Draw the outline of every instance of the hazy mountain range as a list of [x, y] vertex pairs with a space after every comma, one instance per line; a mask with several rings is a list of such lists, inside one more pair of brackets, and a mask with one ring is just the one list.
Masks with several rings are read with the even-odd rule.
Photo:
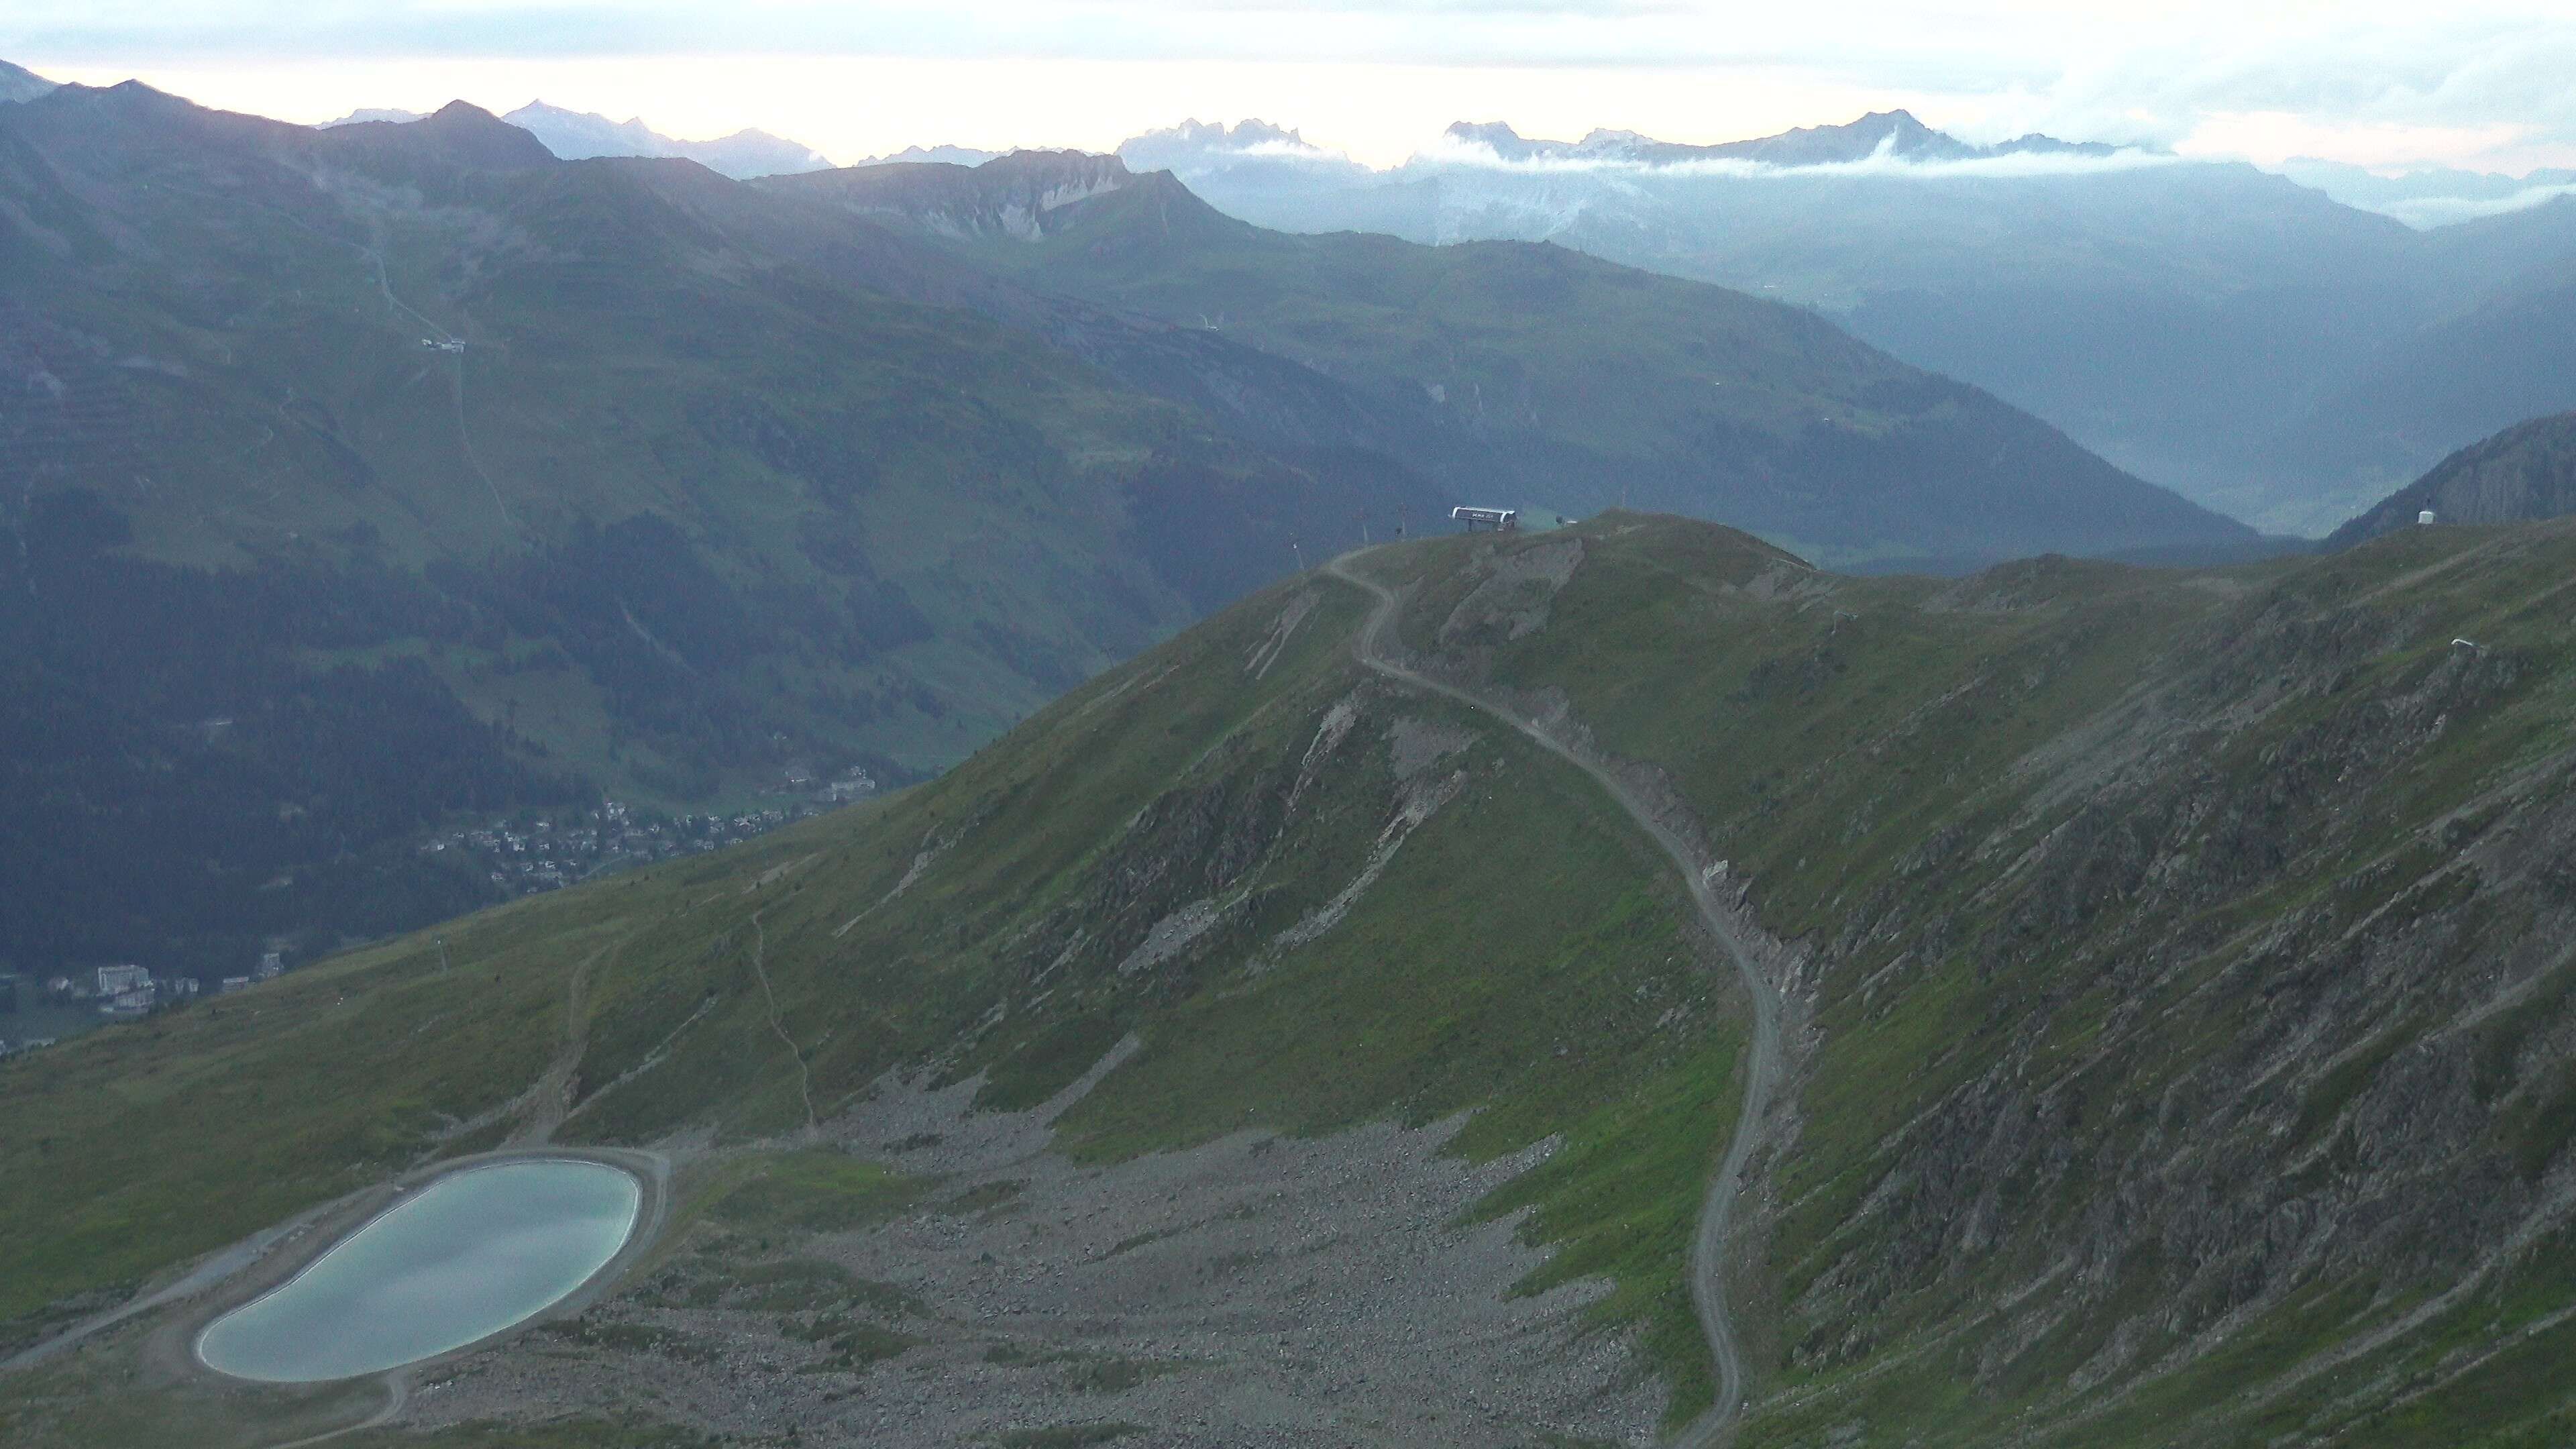
[[1896, 113], [1719, 147], [1683, 147], [1602, 131], [1577, 142], [1527, 141], [1503, 126], [1454, 126], [1444, 143], [1387, 172], [1370, 171], [1271, 126], [1182, 127], [1128, 143], [1130, 161], [1168, 168], [1220, 210], [1266, 225], [1299, 232], [1374, 231], [1435, 243], [1484, 238], [1548, 239], [1618, 261], [1816, 307], [1906, 360], [1990, 388], [2128, 469], [2263, 527], [2320, 534], [2464, 444], [2535, 413], [2576, 406], [2576, 338], [2565, 288], [2576, 253], [2576, 205], [2542, 176], [2518, 191], [2523, 208], [2424, 233], [2249, 166], [2032, 138], [1991, 149], [1968, 146]]
[[860, 166], [888, 164], [939, 163], [975, 166], [1007, 153], [953, 145], [919, 146], [915, 145], [898, 152], [862, 160], [852, 164]]
[[[2576, 172], [2514, 178], [2435, 168], [2392, 178], [2333, 163], [2294, 160], [2273, 173], [2121, 146], [2032, 135], [1980, 147], [1897, 111], [1741, 141], [1691, 146], [1605, 129], [1571, 142], [1522, 137], [1506, 123], [1458, 123], [1404, 165], [1378, 172], [1266, 122], [1188, 123], [1129, 139], [1116, 153], [1137, 171], [1169, 170], [1221, 212], [1294, 232], [1366, 231], [1434, 243], [1487, 239], [1550, 240], [1633, 265], [1819, 308], [1899, 357], [1992, 390], [2129, 470], [2269, 531], [2321, 535], [2456, 448], [2532, 414], [2576, 406], [2576, 299], [2561, 282], [2576, 254]], [[730, 176], [785, 174], [827, 165], [808, 149], [754, 132], [707, 144], [672, 142], [645, 127], [533, 105], [511, 114], [560, 155], [689, 155]], [[957, 146], [918, 146], [864, 163], [981, 163], [997, 153]]]
[[1507, 244], [1429, 247], [1370, 236], [1286, 236], [1222, 216], [1166, 173], [1133, 174], [1118, 158], [1024, 151], [978, 167], [891, 165], [775, 179], [764, 189], [827, 201], [875, 221], [907, 224], [965, 256], [1034, 287], [1247, 342], [1361, 389], [1392, 409], [1423, 409], [1452, 440], [1407, 459], [1462, 493], [1539, 501], [1580, 514], [1623, 503], [1729, 519], [1815, 556], [1853, 565], [1934, 567], [2045, 549], [2092, 553], [2247, 549], [2252, 534], [2116, 471], [1986, 396], [1906, 367], [1793, 308], [1624, 269], [1557, 248]]
[[2576, 170], [2537, 170], [2522, 176], [2467, 171], [2456, 168], [2428, 168], [2387, 175], [2347, 164], [2295, 157], [2280, 164], [2279, 171], [2300, 184], [2319, 190], [2345, 205], [2387, 214], [2421, 230], [2528, 209], [2576, 192]]
[[456, 815], [613, 797], [670, 810], [744, 807], [788, 779], [862, 767], [891, 784], [935, 774], [1074, 683], [1270, 579], [1468, 500], [1578, 513], [1621, 503], [1736, 519], [1828, 561], [1948, 569], [2043, 550], [2166, 558], [2246, 557], [2253, 532], [2117, 470], [2025, 413], [1861, 344], [1811, 312], [1533, 244], [1426, 247], [1386, 238], [1285, 236], [1219, 215], [1168, 175], [1135, 176], [1117, 159], [1033, 152], [973, 169], [934, 163], [734, 182], [681, 158], [558, 159], [528, 131], [461, 104], [424, 119], [306, 128], [206, 110], [132, 83], [58, 90], [0, 112], [0, 502], [18, 547], [0, 550], [9, 693], [11, 872], [44, 887], [0, 897], [0, 952], [214, 963], [284, 930], [364, 935], [484, 898], [485, 882], [415, 861], [406, 842]]
[[1506, 123], [1454, 123], [1442, 138], [1452, 146], [1482, 149], [1503, 163], [1611, 161], [1656, 168], [1731, 161], [1771, 167], [1850, 165], [1876, 160], [1916, 164], [1985, 161], [2014, 156], [2113, 156], [2122, 149], [2101, 143], [2070, 143], [2035, 133], [1991, 146], [1973, 145], [1926, 126], [1906, 111], [1870, 113], [1850, 124], [1800, 128], [1768, 137], [1700, 145], [1663, 142], [1633, 132], [1596, 129], [1575, 143], [1523, 138]]
[[[611, 794], [669, 808], [742, 800], [784, 775], [862, 765], [893, 783], [935, 772], [1078, 679], [1288, 569], [1472, 500], [1578, 515], [1621, 504], [1725, 519], [1839, 567], [1957, 569], [2047, 550], [2167, 561], [2252, 556], [2255, 534], [2123, 471], [2008, 403], [1858, 342], [1821, 310], [1635, 270], [1558, 245], [1276, 232], [1221, 214], [1179, 178], [1194, 169], [1239, 195], [1401, 197], [1423, 183], [1379, 181], [1273, 127], [1187, 127], [1132, 142], [1125, 158], [1027, 151], [972, 167], [934, 159], [732, 182], [671, 156], [564, 161], [530, 129], [467, 108], [309, 129], [207, 111], [135, 86], [47, 91], [0, 112], [7, 497], [27, 588], [11, 594], [21, 698], [56, 701], [13, 724], [27, 818], [48, 820], [50, 899], [121, 903], [20, 912], [0, 936], [49, 951], [230, 952], [298, 920], [362, 934], [485, 887], [406, 868], [400, 843], [452, 813]], [[1968, 149], [1893, 114], [1679, 160], [1634, 136], [1529, 143], [1466, 174], [1520, 182], [1616, 166], [1741, 183], [1747, 167], [2091, 168], [2094, 227], [2112, 199], [2244, 271], [2234, 202], [2340, 237], [2353, 274], [2404, 230], [2269, 178], [2045, 141]], [[2347, 425], [2304, 455], [2362, 474], [2470, 412], [2549, 412], [2570, 299], [2544, 211], [2431, 233], [2450, 274], [2480, 276], [2490, 299], [2345, 372]], [[2214, 365], [2208, 333], [2124, 334], [2139, 315], [1996, 310], [1988, 337], [2049, 338], [2187, 409], [2215, 405], [2187, 384]], [[1870, 254], [1918, 281], [1977, 267], [1958, 237]], [[451, 766], [378, 780], [393, 717]], [[2368, 319], [2327, 296], [2275, 310], [2359, 333]], [[347, 775], [326, 805], [295, 780], [328, 757]], [[2171, 289], [2180, 242], [2125, 265]], [[1865, 209], [1807, 222], [1826, 257]], [[2102, 254], [2061, 247], [2058, 279], [2100, 268]], [[1919, 317], [1921, 352], [1973, 342]], [[2261, 349], [2240, 338], [2242, 377], [2265, 378]], [[1885, 324], [1902, 313], [1884, 298], [1848, 315]], [[1455, 143], [1493, 155], [1491, 127]]]
[[[1369, 409], [1326, 380], [1233, 343], [1033, 296], [892, 235], [669, 160], [559, 162], [523, 130], [462, 106], [422, 121], [308, 129], [208, 111], [132, 84], [0, 109], [0, 434], [8, 528], [7, 649], [13, 878], [48, 884], [0, 899], [0, 952], [198, 962], [299, 923], [365, 932], [377, 908], [421, 909], [372, 874], [380, 867], [472, 899], [484, 886], [423, 871], [399, 842], [438, 818], [603, 793], [669, 808], [748, 802], [798, 766], [821, 777], [856, 763], [894, 784], [944, 767], [1047, 698], [1294, 563], [1292, 540], [1329, 551], [1369, 508], [1431, 514], [1446, 492], [1339, 431]], [[1206, 382], [1304, 444], [1252, 442], [1205, 411], [1123, 383], [1096, 360]]]
[[[636, 117], [620, 123], [599, 114], [569, 111], [537, 100], [508, 113], [502, 119], [531, 133], [556, 157], [567, 160], [613, 157], [688, 158], [733, 179], [828, 168], [833, 163], [811, 148], [752, 128], [711, 140], [687, 141], [660, 135]], [[367, 122], [407, 122], [422, 119], [420, 112], [363, 108], [327, 125], [338, 126]]]

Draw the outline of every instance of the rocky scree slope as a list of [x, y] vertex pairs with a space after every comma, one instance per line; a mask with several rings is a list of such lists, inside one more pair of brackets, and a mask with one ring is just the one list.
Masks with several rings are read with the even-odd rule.
[[2189, 576], [2040, 559], [1949, 585], [1780, 574], [1752, 592], [1696, 584], [1706, 543], [1652, 527], [1598, 543], [1537, 614], [1525, 598], [1462, 631], [1454, 603], [1468, 578], [1428, 582], [1411, 637], [1456, 651], [1472, 676], [1588, 723], [1601, 750], [1658, 766], [1728, 860], [1746, 910], [1802, 949], [1791, 982], [1811, 1021], [1767, 1178], [1761, 1278], [1773, 1307], [1774, 1357], [1741, 1443], [2544, 1444], [2566, 1437], [2572, 1410], [2557, 1363], [2576, 1315], [2576, 1099], [2564, 1065], [2576, 1018], [2564, 865], [2576, 826], [2575, 668], [2563, 623], [2576, 528], [2414, 530], [2330, 559]]
[[[1708, 1399], [1708, 1363], [1683, 1274], [1696, 1214], [1734, 1115], [1737, 1010], [1732, 973], [1694, 936], [1688, 900], [1652, 845], [1581, 777], [1474, 712], [1376, 681], [1349, 653], [1368, 600], [1349, 584], [1305, 577], [1275, 588], [1088, 684], [935, 782], [728, 853], [516, 904], [407, 939], [285, 977], [261, 995], [1, 1065], [11, 1091], [63, 1113], [0, 1128], [0, 1157], [23, 1166], [0, 1185], [0, 1220], [44, 1229], [8, 1235], [11, 1335], [34, 1337], [178, 1261], [396, 1168], [491, 1146], [542, 1117], [559, 1141], [655, 1143], [683, 1158], [681, 1219], [755, 1177], [799, 1202], [794, 1220], [706, 1247], [693, 1275], [752, 1283], [814, 1235], [867, 1229], [856, 1179], [937, 1159], [937, 1142], [871, 1127], [902, 1079], [965, 1094], [983, 1114], [1029, 1109], [1102, 1072], [1055, 1125], [1054, 1152], [1076, 1164], [1120, 1165], [1156, 1151], [1288, 1132], [1320, 1141], [1387, 1119], [1428, 1128], [1481, 1176], [1469, 1218], [1525, 1245], [1518, 1288], [1553, 1296], [1612, 1369], [1569, 1414], [1645, 1427], [1694, 1414]], [[39, 1443], [80, 1442], [127, 1350], [108, 1342], [27, 1379], [15, 1428]], [[787, 1335], [762, 1360], [839, 1399], [901, 1381], [905, 1368]], [[694, 1374], [688, 1342], [619, 1328], [576, 1348], [616, 1383]], [[1244, 1362], [1272, 1331], [1270, 1306], [1187, 1331], [1189, 1357]], [[1364, 1316], [1299, 1308], [1296, 1353], [1328, 1366], [1366, 1339]], [[189, 1109], [130, 1112], [109, 1081], [170, 1082]], [[1544, 1355], [1563, 1330], [1545, 1322], [1483, 1351]], [[1081, 1324], [1035, 1322], [1039, 1354], [1080, 1350]], [[1446, 1323], [1487, 1309], [1429, 1296], [1403, 1308]], [[147, 1413], [185, 1417], [197, 1402], [181, 1384]], [[1503, 1420], [1500, 1433], [1551, 1433], [1574, 1419]], [[1298, 1222], [1329, 1258], [1343, 1226]], [[511, 1413], [560, 1412], [566, 1404], [519, 1398]], [[1773, 554], [1742, 539], [1747, 576]], [[1150, 1302], [1122, 1332], [1156, 1333]], [[1013, 1211], [1052, 1211], [1033, 1187]], [[1146, 1423], [1151, 1396], [1116, 1407]], [[567, 1352], [553, 1339], [501, 1354]]]

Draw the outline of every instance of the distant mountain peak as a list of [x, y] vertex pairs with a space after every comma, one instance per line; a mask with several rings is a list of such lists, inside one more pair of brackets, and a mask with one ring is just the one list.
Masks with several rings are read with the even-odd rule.
[[1304, 147], [1308, 145], [1298, 130], [1279, 126], [1258, 118], [1246, 118], [1229, 127], [1224, 122], [1203, 122], [1193, 118], [1171, 127], [1145, 132], [1121, 146], [1155, 142], [1175, 142], [1208, 149], [1247, 149], [1266, 144]]
[[1486, 146], [1505, 159], [1523, 159], [1532, 148], [1566, 148], [1566, 143], [1526, 140], [1507, 122], [1479, 122], [1457, 121], [1445, 128], [1443, 135], [1450, 139], [1469, 144]]
[[75, 83], [54, 86], [34, 97], [30, 103], [40, 102], [47, 107], [61, 106], [119, 119], [158, 118], [189, 113], [213, 114], [180, 97], [167, 93], [138, 80], [130, 79], [105, 87], [92, 87]]
[[459, 99], [427, 114], [387, 108], [361, 108], [315, 129], [349, 137], [352, 143], [401, 149], [424, 147], [444, 155], [448, 160], [483, 170], [522, 170], [555, 165], [559, 158], [527, 131], [475, 104]]
[[2035, 133], [1993, 146], [1978, 146], [1926, 125], [1908, 110], [1872, 111], [1845, 124], [1798, 128], [1769, 136], [1705, 145], [1661, 141], [1633, 131], [1597, 127], [1575, 142], [1526, 138], [1504, 122], [1455, 122], [1442, 133], [1451, 142], [1484, 148], [1506, 162], [1537, 160], [1614, 160], [1656, 165], [1707, 159], [1730, 159], [1782, 166], [1848, 165], [1880, 156], [1912, 161], [1957, 161], [2020, 153], [2111, 155], [2117, 148], [2099, 143], [2071, 143]]
[[553, 154], [568, 160], [608, 157], [684, 157], [735, 179], [829, 169], [831, 162], [808, 146], [749, 128], [705, 141], [680, 140], [658, 133], [638, 116], [618, 122], [600, 114], [574, 111], [535, 99], [503, 118], [535, 135]]
[[1149, 131], [1122, 142], [1117, 152], [1140, 172], [1169, 170], [1192, 175], [1220, 169], [1312, 176], [1319, 172], [1356, 176], [1367, 170], [1346, 156], [1308, 142], [1297, 129], [1249, 117], [1230, 126], [1191, 119], [1173, 127]]
[[523, 129], [470, 102], [454, 100], [424, 118], [403, 128], [435, 143], [452, 160], [485, 170], [523, 170], [556, 164], [557, 157]]
[[[547, 103], [540, 98], [530, 101], [505, 116], [510, 123], [535, 132], [545, 126], [579, 126], [621, 143], [642, 149], [627, 151], [605, 151], [591, 154], [641, 155], [667, 155], [676, 143], [655, 133], [637, 116], [618, 123], [600, 114], [575, 111]], [[582, 156], [567, 155], [557, 152], [564, 159], [587, 159]]]
[[971, 167], [983, 164], [1007, 153], [949, 144], [928, 146], [911, 145], [898, 152], [868, 158], [852, 163], [854, 167], [863, 167], [899, 164], [944, 164]]
[[367, 107], [355, 109], [345, 115], [321, 124], [317, 129], [335, 129], [346, 126], [371, 123], [406, 124], [424, 119], [424, 113], [398, 108]]
[[[756, 129], [746, 129], [709, 141], [686, 141], [663, 136], [637, 116], [620, 122], [535, 99], [495, 120], [534, 136], [550, 157], [569, 160], [609, 157], [687, 158], [734, 179], [828, 169], [830, 160], [803, 144]], [[325, 124], [324, 129], [371, 123], [407, 124], [433, 118], [401, 109], [363, 108]]]
[[785, 184], [859, 214], [898, 220], [937, 235], [958, 240], [998, 236], [1036, 242], [1052, 232], [1057, 212], [1093, 197], [1147, 185], [1179, 186], [1165, 173], [1137, 176], [1120, 157], [1072, 150], [1018, 150], [971, 167], [949, 163], [863, 166], [795, 178]]
[[11, 63], [0, 60], [0, 103], [25, 101], [35, 99], [58, 88], [57, 84]]
[[997, 173], [1077, 170], [1124, 177], [1133, 174], [1121, 158], [1113, 153], [1099, 153], [1070, 148], [1056, 149], [1024, 148], [1013, 150], [985, 164]]

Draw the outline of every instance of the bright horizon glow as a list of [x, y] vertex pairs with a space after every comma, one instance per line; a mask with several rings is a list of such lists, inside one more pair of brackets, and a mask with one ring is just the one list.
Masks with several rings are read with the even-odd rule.
[[[1644, 88], [1630, 71], [1502, 71], [1419, 65], [1313, 65], [1233, 61], [1184, 65], [1155, 61], [757, 57], [720, 60], [673, 57], [340, 62], [51, 67], [21, 61], [51, 79], [106, 86], [131, 78], [206, 105], [314, 125], [368, 106], [428, 112], [459, 98], [501, 115], [533, 100], [622, 121], [634, 116], [675, 139], [699, 140], [753, 127], [805, 143], [842, 165], [916, 145], [1075, 148], [1106, 153], [1131, 136], [1192, 120], [1262, 119], [1301, 129], [1309, 142], [1374, 167], [1391, 167], [1432, 146], [1452, 121], [1502, 118], [1496, 97], [1519, 96], [1509, 118], [1524, 134], [1578, 136], [1618, 114], [1616, 126], [1687, 142], [1737, 139], [1902, 107], [1937, 113], [1939, 98], [1752, 75], [1727, 77], [1712, 104], [1712, 77], [1694, 72], [1655, 77], [1670, 84]], [[1077, 112], [1061, 103], [1067, 90], [1098, 98]]]
[[209, 105], [313, 124], [368, 106], [428, 111], [459, 97], [501, 114], [535, 98], [696, 140], [753, 127], [809, 144], [841, 164], [918, 145], [1114, 147], [1127, 137], [1184, 120], [1264, 118], [1380, 169], [1428, 149], [1449, 122], [1505, 120], [1525, 135], [1571, 139], [1599, 126], [1695, 144], [1743, 138], [1900, 108], [1973, 141], [2041, 130], [2068, 140], [2140, 143], [2269, 165], [2300, 155], [2388, 171], [2440, 165], [2518, 175], [2576, 161], [2576, 21], [2561, 0], [2470, 0], [2435, 19], [2389, 0], [2296, 0], [2258, 7], [2202, 0], [2138, 9], [2019, 0], [1950, 0], [1937, 11], [1881, 0], [1789, 12], [1677, 0], [958, 0], [936, 8], [900, 0], [849, 7], [812, 0], [738, 0], [721, 7], [675, 0], [377, 0], [95, 0], [74, 18], [0, 17], [0, 56], [54, 79], [96, 85], [132, 78]]

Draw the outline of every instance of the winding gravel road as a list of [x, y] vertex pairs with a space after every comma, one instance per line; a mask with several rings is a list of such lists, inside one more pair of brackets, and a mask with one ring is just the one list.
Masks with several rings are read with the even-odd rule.
[[1362, 665], [1392, 680], [1457, 701], [1503, 721], [1544, 749], [1590, 776], [1657, 844], [1678, 868], [1698, 914], [1737, 968], [1754, 1012], [1751, 1052], [1742, 1105], [1730, 1146], [1703, 1202], [1690, 1255], [1689, 1288], [1718, 1379], [1715, 1401], [1671, 1441], [1677, 1449], [1696, 1449], [1724, 1442], [1743, 1408], [1743, 1361], [1736, 1328], [1728, 1313], [1724, 1281], [1724, 1243], [1746, 1167], [1783, 1070], [1779, 996], [1730, 927], [1711, 890], [1695, 848], [1657, 818], [1631, 790], [1605, 767], [1581, 756], [1528, 720], [1461, 688], [1416, 673], [1387, 656], [1383, 636], [1398, 612], [1400, 595], [1349, 568], [1351, 562], [1374, 550], [1362, 549], [1330, 562], [1325, 571], [1372, 594], [1378, 604], [1355, 642], [1354, 655]]

